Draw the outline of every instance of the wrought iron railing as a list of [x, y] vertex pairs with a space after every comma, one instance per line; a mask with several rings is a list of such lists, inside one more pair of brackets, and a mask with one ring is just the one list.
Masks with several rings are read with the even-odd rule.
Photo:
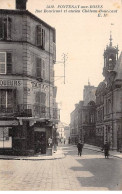
[[23, 117], [34, 117], [45, 118], [60, 120], [60, 118], [59, 109], [50, 107], [50, 108], [43, 105], [40, 106], [36, 104], [35, 105], [27, 104], [20, 104], [18, 105], [10, 108], [0, 107], [0, 114], [5, 114], [5, 115], [9, 113], [10, 115], [10, 113], [14, 115], [14, 116]]
[[4, 114], [11, 113], [15, 113], [16, 112], [16, 108], [10, 107], [1, 106], [0, 109], [0, 113]]

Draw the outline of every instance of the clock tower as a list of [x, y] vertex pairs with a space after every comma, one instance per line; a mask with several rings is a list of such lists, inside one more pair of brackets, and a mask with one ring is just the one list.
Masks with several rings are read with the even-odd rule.
[[116, 65], [116, 63], [118, 59], [118, 44], [115, 48], [112, 44], [112, 36], [110, 32], [110, 40], [109, 38], [110, 42], [108, 46], [107, 44], [106, 50], [104, 50], [104, 56], [103, 54], [104, 58], [104, 64], [103, 71], [103, 75], [105, 78], [105, 79], [107, 82], [110, 81], [111, 77], [112, 74], [112, 78], [114, 73], [115, 75], [114, 68]]

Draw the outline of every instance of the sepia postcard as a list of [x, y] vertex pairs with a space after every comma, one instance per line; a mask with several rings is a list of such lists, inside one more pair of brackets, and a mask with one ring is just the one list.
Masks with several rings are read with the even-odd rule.
[[122, 21], [122, 0], [24, 0], [0, 0], [0, 191], [64, 191], [122, 191]]

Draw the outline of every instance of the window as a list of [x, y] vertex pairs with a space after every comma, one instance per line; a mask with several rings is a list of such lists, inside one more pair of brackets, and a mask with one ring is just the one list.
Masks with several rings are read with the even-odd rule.
[[12, 24], [11, 18], [7, 16], [7, 18], [0, 18], [0, 40], [11, 40], [11, 22]]
[[38, 25], [40, 26], [37, 26], [37, 46], [41, 47], [44, 51], [45, 48], [45, 31], [42, 27], [42, 25]]
[[0, 74], [11, 74], [12, 72], [12, 53], [0, 52]]
[[107, 104], [107, 113], [111, 113], [111, 99], [108, 99]]
[[53, 60], [55, 63], [56, 59], [56, 45], [53, 41]]
[[10, 137], [10, 131], [11, 129], [7, 127], [0, 127], [0, 148], [12, 148], [12, 137]]
[[45, 61], [40, 58], [37, 58], [36, 67], [38, 68], [36, 70], [37, 74], [37, 78], [40, 78], [45, 79]]
[[45, 113], [46, 112], [45, 108], [47, 107], [45, 107], [46, 101], [46, 94], [43, 92], [41, 92], [41, 113]]
[[10, 113], [12, 113], [14, 109], [16, 102], [15, 104], [16, 100], [16, 91], [14, 90], [0, 90], [0, 112], [2, 112], [7, 113], [5, 112]]
[[36, 70], [37, 78], [41, 78], [41, 59], [39, 58], [37, 58], [36, 63]]
[[41, 75], [44, 80], [45, 78], [45, 62], [46, 61], [42, 60], [42, 70], [41, 68], [42, 75]]
[[35, 102], [39, 104], [40, 104], [40, 92], [37, 92], [35, 98]]
[[43, 92], [41, 92], [41, 104], [45, 105], [46, 103], [46, 94]]

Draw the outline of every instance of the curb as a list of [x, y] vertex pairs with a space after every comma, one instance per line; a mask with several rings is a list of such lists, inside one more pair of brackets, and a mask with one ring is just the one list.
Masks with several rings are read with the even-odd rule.
[[53, 160], [65, 158], [65, 155], [63, 154], [60, 155], [59, 153], [59, 156], [53, 156], [55, 155], [48, 157], [50, 158], [46, 157], [48, 158], [43, 158], [43, 155], [41, 159], [41, 156], [39, 159], [38, 156], [34, 158], [29, 157], [31, 158], [27, 157], [29, 158], [23, 158], [25, 157], [21, 158], [17, 157], [19, 158], [15, 157], [12, 157], [14, 158], [7, 156], [9, 157], [0, 157], [0, 160], [23, 160], [34, 161], [47, 160]]
[[[97, 150], [90, 148], [84, 147], [84, 149], [88, 149], [94, 151], [103, 153], [105, 153], [99, 150]], [[110, 154], [109, 155], [117, 158], [122, 159], [121, 157]], [[76, 145], [72, 145], [75, 147], [76, 147]]]
[[0, 158], [0, 160], [23, 160], [34, 161], [47, 160], [51, 160], [62, 159], [66, 157], [64, 155], [63, 157], [53, 158], [49, 158], [45, 159], [45, 158], [36, 159], [22, 158], [23, 159], [19, 158]]
[[[95, 150], [91, 148], [85, 148], [84, 146], [84, 149], [87, 149], [92, 150], [98, 152], [104, 153], [104, 152], [97, 150]], [[110, 154], [109, 155], [117, 158], [122, 159], [121, 157]]]

